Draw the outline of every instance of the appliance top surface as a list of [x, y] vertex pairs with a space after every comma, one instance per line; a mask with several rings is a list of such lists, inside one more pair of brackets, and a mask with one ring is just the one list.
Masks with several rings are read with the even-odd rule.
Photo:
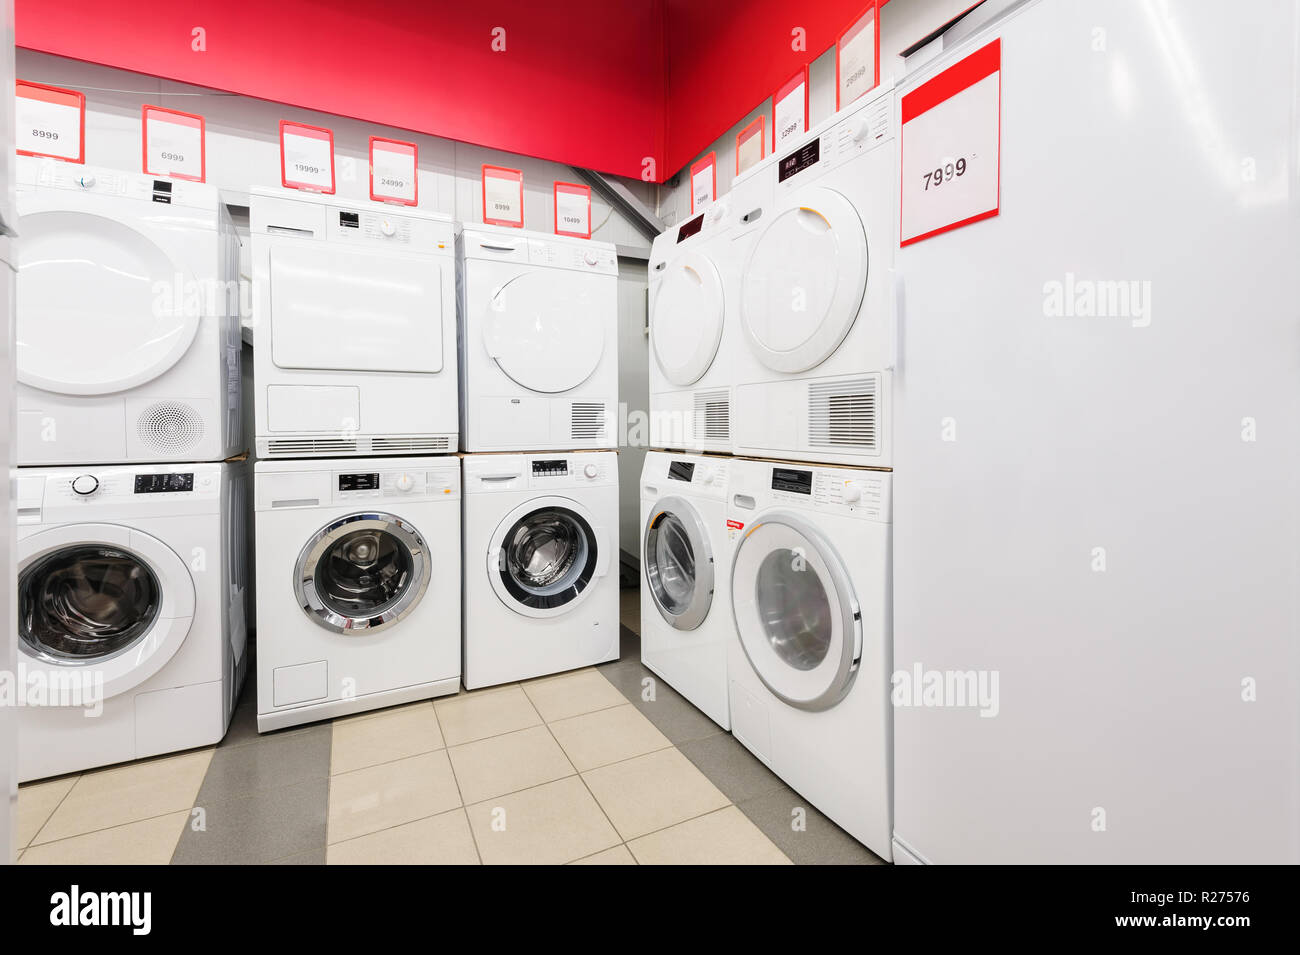
[[368, 198], [333, 195], [280, 187], [253, 187], [250, 191], [251, 202], [255, 204], [260, 200], [272, 199], [347, 210], [361, 210], [393, 217], [417, 218], [459, 225], [452, 216], [427, 208], [373, 200]]

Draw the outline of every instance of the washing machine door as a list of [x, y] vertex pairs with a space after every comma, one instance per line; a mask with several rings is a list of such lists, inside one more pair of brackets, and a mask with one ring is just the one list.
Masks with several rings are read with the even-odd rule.
[[649, 589], [658, 612], [675, 629], [689, 631], [699, 627], [709, 613], [714, 592], [714, 559], [706, 527], [697, 510], [683, 498], [672, 496], [661, 499], [651, 508], [649, 518], [643, 532], [643, 563]]
[[546, 497], [532, 500], [515, 508], [498, 526], [488, 546], [486, 572], [499, 599], [513, 611], [529, 617], [549, 617], [569, 612], [591, 593], [597, 580], [607, 573], [610, 556], [610, 547], [605, 529], [597, 524], [585, 507], [570, 498]]
[[81, 705], [88, 701], [74, 696], [88, 692], [109, 698], [135, 687], [154, 676], [177, 652], [191, 629], [195, 606], [194, 584], [187, 565], [166, 544], [146, 533], [117, 525], [90, 523], [53, 528], [20, 540], [17, 590], [19, 655], [29, 674], [42, 673], [48, 688], [62, 687], [69, 696], [53, 696], [48, 702], [54, 705]]
[[710, 367], [717, 353], [722, 333], [724, 316], [724, 296], [722, 282], [715, 264], [709, 257], [692, 251], [668, 262], [658, 282], [650, 326], [651, 347], [660, 369], [671, 384], [685, 387], [700, 379]]
[[484, 308], [482, 334], [485, 350], [507, 376], [523, 388], [540, 393], [560, 393], [578, 387], [594, 373], [607, 346], [607, 330], [614, 327], [609, 308], [608, 275], [586, 274], [564, 269], [544, 268], [525, 271], [495, 288]]
[[428, 549], [420, 533], [404, 519], [385, 512], [358, 512], [341, 517], [320, 528], [302, 547], [293, 572], [294, 591], [300, 607], [313, 622], [332, 633], [370, 635], [392, 626], [415, 609], [428, 587], [432, 572]]
[[732, 577], [734, 615], [740, 643], [757, 676], [774, 695], [791, 706], [809, 710], [825, 710], [840, 701], [851, 686], [861, 654], [861, 612], [848, 572], [832, 546], [818, 529], [798, 515], [776, 512], [759, 517], [751, 524], [735, 550]]
[[118, 220], [93, 214], [60, 209], [24, 214], [19, 221], [16, 360], [18, 381], [37, 388], [65, 395], [104, 395], [136, 387], [160, 376], [178, 362], [194, 340], [209, 296], [220, 290], [204, 289], [152, 238]]
[[767, 368], [784, 373], [799, 373], [815, 367], [833, 354], [850, 330], [861, 306], [868, 273], [868, 249], [864, 227], [853, 205], [842, 193], [819, 185], [795, 193], [777, 209], [752, 246], [743, 266], [740, 305], [741, 324], [752, 352]]

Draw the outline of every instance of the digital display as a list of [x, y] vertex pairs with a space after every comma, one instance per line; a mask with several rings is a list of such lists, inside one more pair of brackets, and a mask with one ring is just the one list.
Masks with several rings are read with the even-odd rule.
[[359, 228], [359, 213], [351, 212], [339, 212], [339, 222], [341, 227], [352, 228]]
[[812, 472], [803, 470], [775, 468], [772, 471], [772, 477], [771, 488], [775, 490], [810, 495], [812, 490]]
[[778, 181], [783, 182], [794, 175], [807, 168], [816, 164], [820, 158], [820, 137], [805, 144], [781, 159], [778, 168]]
[[134, 481], [134, 493], [188, 492], [193, 490], [194, 473], [159, 473], [157, 474], [136, 474]]
[[668, 476], [670, 479], [688, 482], [692, 481], [695, 466], [694, 462], [674, 461], [670, 461], [668, 471]]
[[567, 459], [549, 459], [547, 460], [535, 460], [532, 464], [532, 475], [537, 476], [568, 476], [568, 470]]
[[172, 185], [171, 181], [161, 180], [154, 180], [152, 195], [152, 200], [155, 202], [171, 204]]
[[679, 243], [699, 233], [702, 227], [704, 216], [702, 213], [680, 227], [676, 241]]
[[364, 473], [340, 474], [338, 478], [338, 491], [351, 491], [374, 490], [379, 489], [379, 473]]

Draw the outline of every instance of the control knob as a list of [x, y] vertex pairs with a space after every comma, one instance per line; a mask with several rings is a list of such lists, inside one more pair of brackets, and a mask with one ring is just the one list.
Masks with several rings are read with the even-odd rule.
[[87, 496], [92, 494], [99, 489], [99, 481], [94, 475], [88, 474], [83, 474], [73, 479], [71, 485], [73, 492], [81, 496]]
[[597, 477], [599, 472], [597, 466], [593, 464], [588, 464], [584, 466], [583, 471], [584, 476], [589, 479], [593, 479]]
[[852, 504], [856, 504], [860, 502], [862, 498], [862, 490], [859, 484], [850, 482], [846, 482], [843, 494], [843, 499], [845, 503]]
[[402, 473], [395, 478], [394, 487], [398, 490], [404, 492], [410, 491], [414, 485], [414, 481], [411, 475], [407, 473]]

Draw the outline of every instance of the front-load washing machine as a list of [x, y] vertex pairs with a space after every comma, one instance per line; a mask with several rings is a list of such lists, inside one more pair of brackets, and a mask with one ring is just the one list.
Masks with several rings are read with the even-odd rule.
[[735, 460], [728, 475], [728, 529], [733, 538], [731, 596], [736, 633], [729, 652], [731, 723], [734, 736], [817, 809], [886, 860], [891, 857], [891, 629], [890, 625], [891, 473], [842, 467], [806, 467], [783, 462]]
[[432, 212], [279, 189], [255, 189], [251, 200], [256, 435], [259, 458], [441, 453], [457, 450], [458, 365], [456, 349], [455, 230], [452, 219]]
[[242, 451], [240, 396], [239, 239], [215, 186], [25, 157], [17, 157], [18, 258], [17, 301], [18, 462], [21, 466], [222, 460]]
[[617, 256], [612, 244], [483, 225], [465, 228], [459, 239], [461, 298], [460, 352], [462, 381], [461, 422], [462, 449], [469, 452], [595, 449], [616, 447], [618, 395]]
[[641, 656], [643, 664], [724, 729], [729, 729], [727, 654], [735, 633], [730, 603], [730, 546], [726, 524], [727, 474], [730, 458], [651, 452], [646, 455], [641, 478]]
[[21, 780], [37, 779], [216, 743], [225, 735], [246, 668], [244, 521], [246, 479], [227, 463], [20, 469], [18, 479], [18, 599], [19, 773]]
[[898, 225], [897, 147], [893, 130], [893, 92], [886, 90], [844, 110], [758, 169], [772, 183], [772, 200], [760, 217], [761, 227], [738, 265], [740, 346], [728, 360], [735, 379], [732, 422], [735, 453], [752, 456], [891, 467], [891, 381], [897, 345], [893, 264]]
[[742, 347], [738, 313], [739, 264], [761, 222], [762, 212], [770, 206], [771, 179], [756, 169], [734, 185], [730, 193], [680, 226], [665, 231], [653, 241], [649, 263], [649, 332], [651, 359], [649, 366], [650, 438], [651, 447], [728, 453], [732, 451], [732, 396], [734, 372], [733, 355]]
[[258, 461], [255, 466], [258, 730], [262, 732], [455, 692], [459, 689], [461, 601], [460, 544], [461, 515], [460, 466], [457, 457], [432, 457]]
[[574, 452], [518, 455], [478, 454], [464, 456], [464, 683], [469, 689], [515, 681], [614, 660], [619, 656], [618, 537], [618, 477], [616, 452]]

